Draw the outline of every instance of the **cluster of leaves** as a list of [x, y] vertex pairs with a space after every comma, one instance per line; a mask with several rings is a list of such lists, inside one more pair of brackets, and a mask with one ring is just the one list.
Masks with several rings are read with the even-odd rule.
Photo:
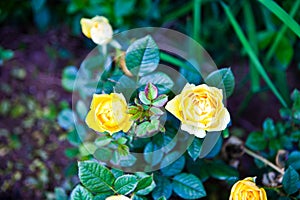
[[110, 170], [104, 166], [96, 162], [91, 161], [78, 162], [79, 174], [79, 178], [83, 186], [79, 185], [72, 191], [71, 198], [73, 200], [82, 200], [80, 199], [92, 200], [93, 199], [102, 200], [109, 196], [116, 195], [130, 195], [135, 200], [144, 200], [143, 196], [147, 195], [153, 190], [156, 185], [153, 179], [153, 175], [149, 175], [145, 173], [125, 174], [122, 171], [114, 169]]
[[[279, 111], [283, 120], [276, 123], [270, 118], [266, 119], [263, 124], [263, 130], [250, 133], [246, 141], [245, 145], [251, 149], [259, 152], [265, 157], [271, 160], [275, 160], [278, 167], [285, 168], [285, 170], [282, 181], [283, 189], [286, 194], [289, 195], [290, 199], [296, 198], [298, 192], [300, 188], [300, 178], [299, 174], [300, 170], [300, 150], [300, 119], [299, 115], [300, 111], [300, 93], [296, 88], [291, 96], [293, 104], [291, 108], [283, 108]], [[262, 168], [266, 166], [261, 162], [255, 159], [255, 162], [258, 168]], [[285, 153], [280, 153], [283, 151]], [[275, 194], [277, 193], [273, 191]]]
[[[168, 100], [168, 96], [164, 94], [162, 94], [158, 96], [158, 90], [156, 86], [151, 83], [148, 83], [144, 90], [139, 92], [139, 97], [140, 103], [136, 97], [134, 101], [136, 105], [129, 106], [128, 111], [128, 113], [133, 115], [130, 119], [136, 122], [134, 131], [135, 132], [140, 136], [143, 136], [148, 134], [152, 134], [158, 131], [163, 132], [165, 132], [165, 128], [161, 125], [159, 120], [160, 116], [164, 114], [164, 112], [160, 109], [164, 106]], [[142, 123], [137, 124], [138, 121]]]
[[[164, 72], [160, 71], [159, 63], [160, 61], [160, 54], [157, 45], [151, 36], [147, 36], [136, 40], [127, 48], [125, 56], [125, 61], [127, 69], [131, 72], [132, 76], [125, 76], [119, 62], [113, 62], [114, 59], [107, 56], [103, 58], [96, 56], [88, 58], [81, 67], [82, 67], [83, 74], [87, 81], [79, 80], [82, 74], [78, 74], [76, 68], [71, 66], [66, 68], [63, 72], [62, 84], [67, 90], [80, 93], [78, 94], [83, 100], [88, 98], [88, 93], [92, 87], [97, 87], [97, 92], [101, 93], [120, 92], [131, 102], [128, 111], [132, 116], [136, 123], [133, 127], [132, 132], [125, 134], [121, 132], [111, 135], [103, 133], [93, 141], [86, 141], [80, 144], [80, 138], [75, 140], [76, 147], [65, 152], [72, 156], [74, 151], [79, 159], [92, 159], [93, 157], [99, 160], [124, 167], [130, 167], [136, 162], [136, 158], [128, 152], [144, 152], [144, 160], [149, 166], [161, 169], [159, 172], [154, 174], [154, 179], [159, 186], [155, 187], [151, 195], [155, 199], [169, 199], [173, 194], [185, 199], [191, 199], [200, 198], [206, 196], [206, 192], [202, 183], [210, 177], [230, 181], [237, 179], [238, 173], [234, 169], [217, 159], [213, 161], [199, 161], [195, 162], [199, 157], [201, 152], [203, 139], [194, 139], [188, 150], [188, 154], [182, 156], [179, 152], [185, 151], [187, 149], [177, 149], [178, 142], [188, 142], [188, 138], [183, 134], [175, 134], [179, 128], [179, 124], [170, 116], [164, 116], [162, 108], [168, 100], [168, 96], [174, 84], [173, 80]], [[208, 84], [224, 90], [224, 96], [228, 97], [232, 94], [234, 87], [234, 77], [229, 67], [212, 72], [204, 81]], [[84, 124], [81, 124], [87, 112], [86, 106], [82, 100], [78, 100], [75, 106], [77, 112], [73, 114], [71, 110], [63, 111], [69, 113], [63, 119], [70, 120], [72, 115], [76, 116], [77, 130], [79, 126], [78, 134], [84, 130]], [[215, 147], [207, 157], [208, 158], [214, 157], [220, 152], [222, 144], [222, 139], [220, 138]], [[69, 141], [74, 144], [74, 137], [78, 133], [72, 127], [68, 135]], [[102, 64], [106, 67], [100, 77], [89, 71], [93, 70], [98, 71]], [[136, 138], [136, 137], [159, 132], [155, 136], [144, 138]], [[159, 123], [162, 116], [166, 119], [165, 128]], [[202, 170], [195, 170], [197, 165], [201, 166]], [[66, 127], [67, 122], [62, 122], [61, 125]], [[213, 174], [208, 168], [215, 169]], [[190, 187], [190, 181], [196, 184]], [[77, 84], [73, 85], [77, 76]], [[112, 63], [107, 65], [107, 61]], [[85, 137], [81, 137], [83, 142]], [[82, 188], [76, 190], [82, 190]]]

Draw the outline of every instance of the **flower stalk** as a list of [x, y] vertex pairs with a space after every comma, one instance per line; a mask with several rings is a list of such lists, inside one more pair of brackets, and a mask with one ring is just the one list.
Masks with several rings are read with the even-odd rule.
[[246, 148], [244, 148], [244, 152], [250, 156], [251, 156], [259, 160], [265, 164], [272, 168], [278, 172], [283, 175], [284, 173], [284, 169], [281, 169], [271, 162], [263, 157], [250, 150]]

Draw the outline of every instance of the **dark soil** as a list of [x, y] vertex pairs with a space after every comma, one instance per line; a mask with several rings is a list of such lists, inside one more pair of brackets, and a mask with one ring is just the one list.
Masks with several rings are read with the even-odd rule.
[[[68, 65], [79, 66], [81, 62], [90, 50], [83, 47], [81, 39], [71, 36], [69, 30], [65, 28], [56, 29], [42, 34], [34, 30], [23, 30], [13, 27], [3, 27], [0, 31], [0, 36], [1, 40], [0, 44], [3, 48], [12, 49], [14, 52], [14, 58], [4, 63], [4, 66], [0, 66], [0, 82], [1, 86], [6, 85], [10, 86], [11, 92], [6, 93], [1, 90], [0, 101], [9, 100], [14, 106], [18, 104], [26, 104], [27, 99], [34, 99], [39, 109], [46, 109], [50, 102], [56, 106], [59, 112], [59, 103], [63, 100], [71, 104], [71, 93], [67, 93], [61, 86], [61, 73], [64, 67]], [[65, 132], [56, 123], [56, 119], [49, 119], [43, 118], [35, 120], [33, 126], [24, 128], [20, 125], [25, 118], [30, 117], [34, 111], [26, 110], [25, 114], [17, 118], [0, 115], [0, 128], [8, 131], [10, 135], [13, 133], [18, 137], [21, 144], [20, 147], [14, 149], [8, 148], [7, 152], [0, 155], [1, 160], [0, 165], [1, 174], [0, 179], [0, 199], [45, 199], [45, 191], [53, 192], [54, 188], [63, 184], [64, 178], [63, 172], [69, 164], [70, 159], [65, 157], [64, 150], [71, 145], [67, 141], [59, 139]], [[11, 71], [17, 68], [21, 68], [25, 70], [27, 75], [24, 80], [19, 80], [11, 76]], [[46, 168], [49, 180], [44, 183], [32, 183], [30, 177], [36, 180], [40, 180], [42, 175], [42, 167]], [[10, 136], [5, 136], [0, 135], [1, 149], [5, 149], [5, 146], [9, 143], [8, 139]], [[46, 152], [47, 158], [39, 155], [40, 152]], [[40, 160], [45, 166], [37, 167]], [[17, 129], [21, 129], [21, 133], [15, 133]], [[17, 173], [21, 174], [20, 178], [15, 177]], [[43, 133], [45, 129], [48, 129], [47, 133]], [[11, 168], [9, 163], [14, 164]], [[30, 167], [32, 163], [36, 164]]]

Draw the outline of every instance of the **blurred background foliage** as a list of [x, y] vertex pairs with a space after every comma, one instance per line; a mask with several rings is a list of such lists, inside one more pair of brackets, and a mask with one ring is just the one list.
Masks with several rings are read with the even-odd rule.
[[[233, 123], [229, 133], [243, 139], [246, 146], [275, 162], [278, 150], [284, 149], [293, 156], [285, 161], [299, 171], [299, 165], [296, 161], [300, 159], [299, 152], [299, 106], [297, 97], [290, 98], [290, 94], [299, 86], [300, 64], [300, 44], [299, 40], [300, 0], [273, 1], [267, 0], [224, 0], [222, 5], [220, 0], [193, 0], [189, 1], [169, 0], [12, 0], [8, 1], [0, 1], [0, 95], [0, 156], [3, 161], [0, 165], [1, 178], [0, 195], [1, 199], [67, 199], [65, 191], [69, 192], [78, 181], [76, 159], [85, 159], [89, 156], [79, 143], [71, 119], [71, 88], [81, 61], [95, 45], [81, 34], [79, 20], [83, 17], [92, 17], [96, 15], [102, 15], [108, 18], [116, 32], [139, 27], [154, 26], [174, 29], [190, 36], [201, 43], [219, 67], [230, 66], [236, 78], [236, 89], [228, 101], [228, 106], [232, 116]], [[239, 158], [242, 164], [239, 170], [241, 177], [251, 169], [251, 175], [258, 171], [261, 178], [265, 171], [260, 162]], [[222, 198], [213, 184], [222, 184], [214, 180], [206, 183], [209, 199], [227, 199], [226, 193]], [[221, 174], [218, 179], [222, 180], [236, 173], [229, 170], [228, 174]], [[269, 142], [262, 141], [260, 137], [265, 137]], [[272, 2], [276, 2], [280, 7], [274, 7]], [[284, 10], [288, 15], [283, 14], [280, 9]], [[268, 137], [269, 132], [275, 133]], [[198, 162], [211, 162], [206, 160]], [[221, 152], [217, 155], [221, 158]]]

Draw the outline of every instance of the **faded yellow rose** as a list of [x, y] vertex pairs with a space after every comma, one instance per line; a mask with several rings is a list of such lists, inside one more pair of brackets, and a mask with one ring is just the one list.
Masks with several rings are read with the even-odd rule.
[[222, 90], [217, 88], [208, 86], [204, 84], [196, 86], [192, 84], [187, 83], [180, 94], [166, 104], [166, 109], [181, 121], [181, 129], [190, 133], [197, 137], [201, 138], [205, 137], [207, 131], [220, 131], [225, 129], [230, 121], [230, 116], [228, 111], [224, 106], [222, 101], [223, 97]]
[[111, 26], [109, 23], [108, 19], [102, 16], [96, 16], [91, 19], [83, 18], [80, 21], [81, 26], [83, 34], [87, 37], [92, 39], [94, 43], [101, 45], [104, 45], [110, 42], [112, 38], [113, 34], [113, 31]]
[[249, 177], [242, 180], [241, 180], [234, 184], [231, 190], [229, 200], [240, 200], [244, 199], [263, 200], [267, 200], [267, 196], [265, 190], [262, 188], [257, 187], [254, 181], [255, 178]]
[[114, 195], [116, 196], [111, 196], [106, 198], [106, 200], [129, 200], [131, 199], [127, 197], [122, 195]]
[[110, 94], [94, 94], [91, 104], [90, 109], [86, 117], [86, 124], [92, 129], [96, 131], [101, 132], [107, 131], [111, 134], [123, 130], [121, 131], [127, 132], [130, 128], [133, 122], [130, 119], [131, 115], [127, 114], [127, 104], [123, 94], [112, 93]]

